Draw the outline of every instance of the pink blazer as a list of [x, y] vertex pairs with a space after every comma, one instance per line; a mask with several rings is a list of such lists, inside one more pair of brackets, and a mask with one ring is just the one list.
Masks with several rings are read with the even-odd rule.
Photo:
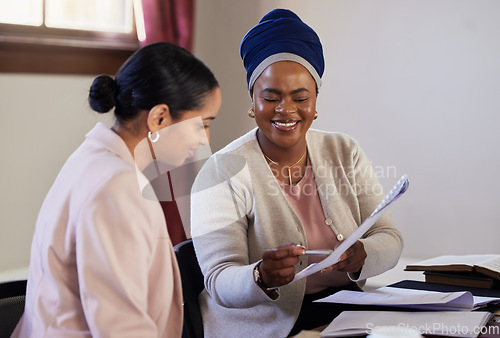
[[39, 214], [32, 243], [25, 312], [12, 337], [180, 337], [183, 322], [181, 284], [179, 271], [160, 203], [143, 198], [140, 191], [132, 156], [122, 139], [100, 122], [88, 133], [84, 142], [69, 158], [60, 172], [46, 197]]

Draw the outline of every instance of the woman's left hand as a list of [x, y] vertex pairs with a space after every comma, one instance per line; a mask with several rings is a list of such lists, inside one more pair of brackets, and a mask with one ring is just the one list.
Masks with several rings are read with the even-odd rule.
[[354, 273], [359, 272], [363, 265], [367, 256], [363, 243], [357, 240], [353, 245], [346, 250], [341, 256], [338, 262], [335, 264], [320, 271], [323, 272], [327, 272], [335, 270], [344, 272], [349, 273]]

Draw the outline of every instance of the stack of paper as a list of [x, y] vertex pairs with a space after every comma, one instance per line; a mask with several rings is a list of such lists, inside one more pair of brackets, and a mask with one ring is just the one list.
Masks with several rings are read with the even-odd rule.
[[385, 306], [410, 308], [424, 310], [459, 311], [469, 311], [484, 307], [491, 303], [500, 302], [500, 298], [473, 296], [469, 291], [459, 292], [439, 292], [422, 290], [408, 289], [389, 287], [383, 287], [369, 292], [351, 291], [345, 290], [341, 291], [322, 299], [317, 300], [316, 302], [324, 302], [348, 304]]
[[486, 312], [404, 312], [378, 311], [344, 311], [336, 318], [331, 323], [328, 327], [321, 332], [320, 337], [345, 337], [369, 334], [376, 328], [385, 326], [394, 327], [401, 327], [409, 329], [423, 335], [438, 335], [452, 337], [477, 337], [480, 333], [484, 332], [485, 326], [494, 314]]

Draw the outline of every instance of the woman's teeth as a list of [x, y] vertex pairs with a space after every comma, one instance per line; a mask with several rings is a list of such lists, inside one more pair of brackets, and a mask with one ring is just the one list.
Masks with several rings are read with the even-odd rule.
[[281, 122], [273, 121], [273, 123], [279, 126], [284, 127], [291, 127], [297, 124], [298, 123], [297, 121], [291, 122]]

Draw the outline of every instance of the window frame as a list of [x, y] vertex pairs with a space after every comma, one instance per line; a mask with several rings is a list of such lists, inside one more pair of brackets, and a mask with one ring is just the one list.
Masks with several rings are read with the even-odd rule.
[[115, 74], [119, 67], [140, 45], [134, 25], [132, 32], [128, 33], [121, 33], [94, 31], [54, 28], [43, 26], [34, 26], [0, 23], [0, 73], [34, 73], [57, 74]]

